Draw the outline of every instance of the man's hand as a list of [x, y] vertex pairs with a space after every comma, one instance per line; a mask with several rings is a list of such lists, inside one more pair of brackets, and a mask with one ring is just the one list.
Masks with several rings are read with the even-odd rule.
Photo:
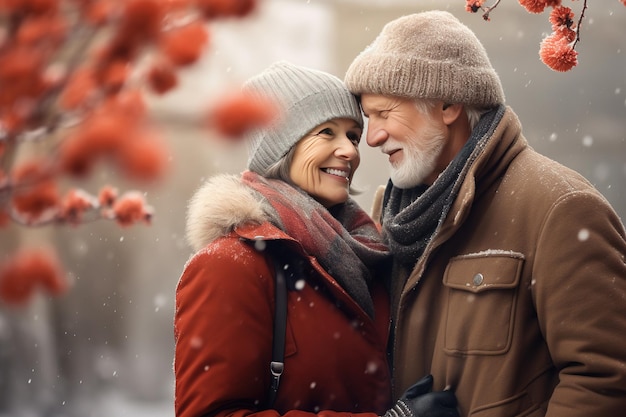
[[407, 389], [401, 397], [391, 409], [387, 411], [383, 417], [460, 417], [457, 407], [457, 401], [456, 397], [452, 391], [444, 391], [432, 392], [433, 380], [432, 375], [427, 375]]

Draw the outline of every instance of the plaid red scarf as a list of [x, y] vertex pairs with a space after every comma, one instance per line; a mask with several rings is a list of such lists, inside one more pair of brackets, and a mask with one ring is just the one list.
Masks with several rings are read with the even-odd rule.
[[372, 318], [374, 311], [368, 285], [374, 277], [376, 268], [382, 266], [383, 262], [388, 259], [389, 254], [376, 226], [368, 215], [350, 197], [346, 202], [327, 209], [302, 190], [281, 180], [264, 178], [250, 171], [245, 171], [242, 175], [242, 182], [260, 193], [273, 209], [268, 214], [270, 222], [298, 241], [309, 255], [314, 256], [320, 264]]

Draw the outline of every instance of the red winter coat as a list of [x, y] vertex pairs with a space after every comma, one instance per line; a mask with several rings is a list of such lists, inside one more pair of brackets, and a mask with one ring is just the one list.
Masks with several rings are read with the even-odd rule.
[[[176, 346], [174, 368], [176, 377], [175, 408], [177, 417], [222, 416], [241, 416], [257, 413], [264, 416], [283, 414], [298, 417], [309, 413], [330, 414], [367, 413], [367, 417], [383, 414], [390, 405], [390, 377], [386, 357], [386, 344], [389, 321], [388, 295], [380, 287], [372, 290], [376, 316], [374, 321], [359, 307], [314, 258], [307, 256], [296, 241], [266, 221], [246, 188], [232, 176], [212, 181], [200, 190], [195, 199], [209, 202], [188, 223], [188, 232], [196, 246], [204, 245], [188, 262], [179, 281], [176, 294], [175, 333]], [[308, 264], [310, 272], [301, 278], [307, 283], [289, 291], [284, 371], [274, 409], [261, 411], [269, 390], [274, 314], [274, 275], [272, 263], [265, 252], [256, 250], [253, 241], [277, 240], [287, 245]]]

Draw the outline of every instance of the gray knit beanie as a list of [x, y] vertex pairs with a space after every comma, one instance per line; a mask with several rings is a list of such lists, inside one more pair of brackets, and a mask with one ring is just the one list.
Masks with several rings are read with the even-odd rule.
[[356, 94], [368, 93], [398, 96], [408, 98], [437, 99], [446, 102], [488, 107], [504, 103], [505, 99], [500, 80], [490, 62], [485, 49], [473, 32], [450, 13], [443, 11], [428, 11], [401, 17], [386, 24], [374, 42], [358, 55], [347, 70], [345, 82], [350, 91]]
[[278, 107], [278, 116], [270, 125], [247, 133], [244, 139], [248, 146], [248, 169], [264, 176], [269, 167], [280, 160], [291, 148], [313, 128], [334, 118], [348, 118], [354, 120], [363, 128], [363, 120], [360, 108], [355, 96], [350, 93], [340, 79], [328, 73], [294, 65], [283, 60], [273, 64], [264, 71], [245, 82], [243, 86], [243, 91], [259, 98], [272, 100]]

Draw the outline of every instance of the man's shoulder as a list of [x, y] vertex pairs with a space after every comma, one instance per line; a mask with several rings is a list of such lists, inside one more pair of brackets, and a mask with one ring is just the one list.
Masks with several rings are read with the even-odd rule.
[[595, 192], [593, 185], [582, 175], [576, 171], [528, 147], [517, 155], [511, 162], [503, 178], [503, 184], [514, 189], [531, 191], [534, 194], [558, 195], [568, 193], [575, 191], [590, 191]]

